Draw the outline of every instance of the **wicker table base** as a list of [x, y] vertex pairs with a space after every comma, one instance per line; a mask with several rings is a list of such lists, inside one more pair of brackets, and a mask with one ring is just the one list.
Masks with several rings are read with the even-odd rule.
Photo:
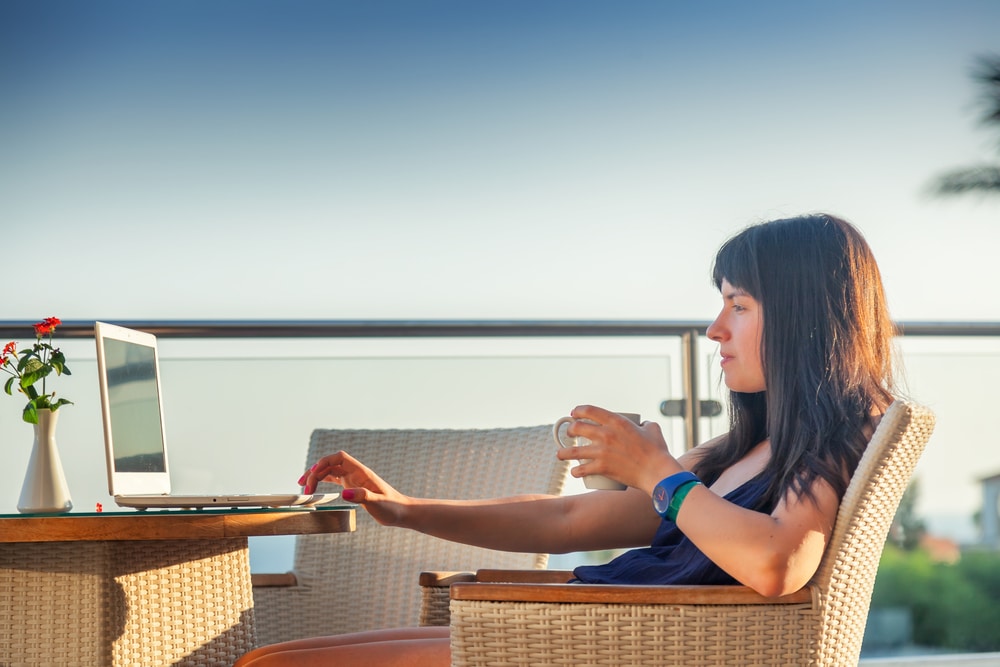
[[26, 543], [0, 543], [0, 665], [13, 667], [24, 665], [134, 666], [177, 665], [230, 665], [255, 644], [247, 538], [224, 539]]

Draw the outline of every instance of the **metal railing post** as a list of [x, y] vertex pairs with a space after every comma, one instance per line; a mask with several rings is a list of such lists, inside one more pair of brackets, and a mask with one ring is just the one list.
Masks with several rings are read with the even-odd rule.
[[685, 424], [685, 449], [691, 449], [699, 444], [699, 423], [701, 415], [701, 402], [698, 395], [697, 366], [697, 350], [699, 333], [698, 329], [691, 329], [681, 334], [682, 356], [682, 377], [684, 401], [684, 409], [683, 416]]

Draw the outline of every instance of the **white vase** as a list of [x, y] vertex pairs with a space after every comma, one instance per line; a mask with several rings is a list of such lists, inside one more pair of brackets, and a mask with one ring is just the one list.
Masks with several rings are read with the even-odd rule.
[[60, 513], [69, 512], [72, 508], [72, 502], [56, 444], [55, 433], [59, 412], [41, 408], [38, 412], [38, 424], [34, 425], [34, 442], [17, 507], [21, 513]]

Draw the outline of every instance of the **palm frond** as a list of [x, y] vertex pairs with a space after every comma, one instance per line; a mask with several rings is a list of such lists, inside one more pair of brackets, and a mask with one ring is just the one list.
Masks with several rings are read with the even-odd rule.
[[987, 165], [960, 169], [943, 174], [938, 178], [935, 190], [937, 194], [946, 195], [962, 194], [969, 192], [976, 192], [1000, 194], [1000, 166]]
[[1000, 55], [988, 55], [977, 58], [977, 64], [971, 76], [982, 85], [981, 102], [984, 109], [983, 124], [1000, 124]]

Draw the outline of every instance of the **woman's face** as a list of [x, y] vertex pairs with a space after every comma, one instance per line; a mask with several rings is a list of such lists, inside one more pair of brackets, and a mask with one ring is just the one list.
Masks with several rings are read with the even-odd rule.
[[761, 304], [744, 290], [734, 287], [724, 279], [720, 288], [723, 301], [722, 310], [707, 331], [708, 337], [720, 345], [721, 364], [726, 384], [731, 391], [747, 393], [753, 393], [765, 390], [764, 372], [761, 357], [761, 345], [763, 326]]

